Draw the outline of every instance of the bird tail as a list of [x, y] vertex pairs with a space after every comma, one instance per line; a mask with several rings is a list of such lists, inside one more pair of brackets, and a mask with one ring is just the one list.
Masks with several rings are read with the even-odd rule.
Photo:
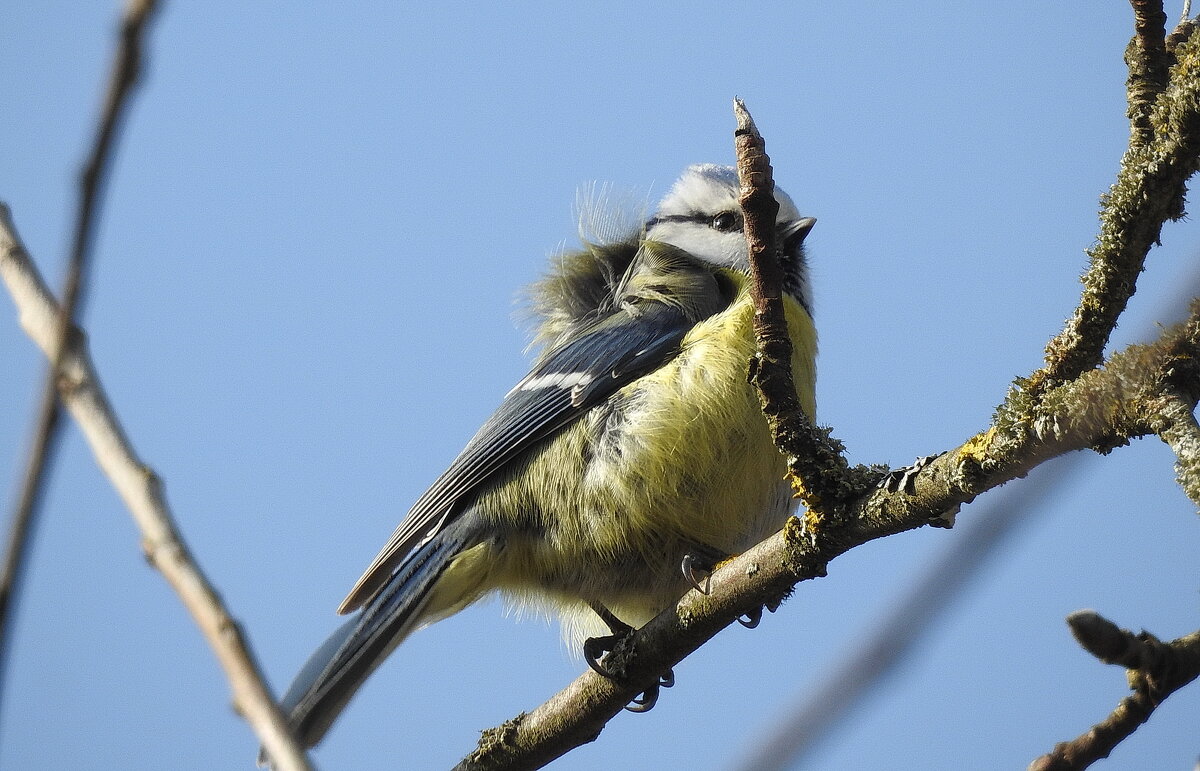
[[367, 605], [333, 633], [308, 659], [280, 702], [294, 735], [308, 748], [318, 743], [365, 680], [414, 629], [459, 611], [479, 596], [487, 568], [483, 545], [474, 545], [466, 517], [461, 517], [411, 553], [374, 598]]

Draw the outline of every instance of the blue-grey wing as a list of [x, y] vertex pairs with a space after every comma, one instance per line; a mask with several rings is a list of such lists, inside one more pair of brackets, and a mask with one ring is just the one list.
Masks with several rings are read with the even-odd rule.
[[540, 441], [556, 433], [628, 383], [660, 367], [678, 353], [680, 343], [693, 324], [679, 307], [661, 303], [641, 303], [624, 307], [582, 330], [579, 335], [547, 354], [528, 375], [513, 388], [492, 415], [443, 474], [421, 496], [340, 607], [340, 612], [349, 612], [366, 602], [387, 580], [396, 567], [420, 543], [434, 535], [463, 508], [457, 505], [505, 466]]

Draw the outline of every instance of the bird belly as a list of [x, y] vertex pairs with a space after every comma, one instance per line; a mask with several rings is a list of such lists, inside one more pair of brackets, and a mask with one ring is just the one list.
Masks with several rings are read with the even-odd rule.
[[[687, 553], [711, 563], [742, 551], [778, 529], [794, 507], [783, 458], [774, 445], [756, 393], [746, 379], [754, 345], [750, 299], [744, 295], [724, 311], [698, 324], [684, 340], [679, 354], [664, 366], [630, 384], [554, 439], [546, 449], [531, 456], [525, 468], [512, 479], [521, 482], [521, 502], [509, 499], [505, 508], [527, 513], [526, 531], [510, 529], [498, 556], [498, 584], [521, 605], [548, 606], [563, 616], [567, 636], [585, 636], [602, 630], [587, 603], [602, 603], [628, 624], [641, 625], [680, 597], [687, 588], [680, 566]], [[814, 338], [808, 314], [790, 300], [789, 319], [796, 344], [792, 363], [802, 405], [812, 414]]]

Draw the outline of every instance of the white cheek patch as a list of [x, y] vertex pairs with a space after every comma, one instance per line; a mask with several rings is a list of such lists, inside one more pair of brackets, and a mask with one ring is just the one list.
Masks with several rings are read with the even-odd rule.
[[543, 388], [556, 387], [563, 389], [570, 389], [580, 386], [586, 386], [592, 382], [594, 376], [585, 372], [573, 372], [571, 373], [554, 373], [543, 375], [529, 379], [520, 385], [519, 390], [526, 391], [538, 390]]

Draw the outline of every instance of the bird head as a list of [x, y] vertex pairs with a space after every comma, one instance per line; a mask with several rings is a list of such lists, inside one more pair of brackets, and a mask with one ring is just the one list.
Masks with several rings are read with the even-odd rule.
[[[740, 184], [734, 167], [707, 164], [689, 166], [658, 205], [658, 209], [645, 225], [645, 239], [671, 244], [712, 265], [749, 273], [749, 264], [742, 211], [739, 202]], [[791, 198], [777, 187], [774, 192], [779, 208], [776, 223], [776, 240], [784, 273], [784, 289], [808, 310], [812, 307], [803, 241], [817, 220], [801, 216]]]

